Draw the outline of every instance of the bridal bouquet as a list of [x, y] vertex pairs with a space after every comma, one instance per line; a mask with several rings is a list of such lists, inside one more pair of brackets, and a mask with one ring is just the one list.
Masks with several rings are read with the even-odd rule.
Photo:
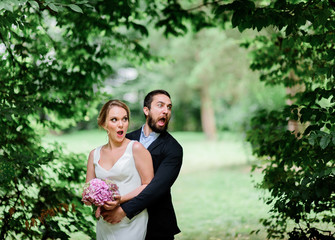
[[118, 188], [118, 186], [112, 181], [108, 179], [103, 180], [98, 178], [94, 178], [88, 182], [84, 185], [84, 189], [82, 195], [82, 201], [87, 205], [92, 205], [92, 204], [99, 207], [103, 205], [107, 201], [113, 201], [115, 196], [120, 194]]

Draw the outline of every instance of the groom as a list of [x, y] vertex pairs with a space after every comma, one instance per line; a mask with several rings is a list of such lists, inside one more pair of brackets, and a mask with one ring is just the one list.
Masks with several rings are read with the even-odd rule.
[[148, 186], [136, 197], [111, 211], [107, 211], [103, 213], [104, 220], [112, 223], [116, 223], [126, 216], [130, 219], [146, 208], [147, 208], [149, 216], [147, 231], [146, 240], [170, 240], [174, 239], [174, 235], [181, 231], [178, 227], [171, 196], [171, 187], [175, 181], [179, 173], [182, 164], [183, 150], [181, 146], [167, 131], [168, 124], [171, 116], [172, 103], [169, 93], [163, 90], [154, 90], [145, 96], [143, 109], [146, 119], [145, 124], [139, 129], [126, 135], [128, 139], [140, 141], [148, 150], [151, 154], [155, 173], [154, 177]]

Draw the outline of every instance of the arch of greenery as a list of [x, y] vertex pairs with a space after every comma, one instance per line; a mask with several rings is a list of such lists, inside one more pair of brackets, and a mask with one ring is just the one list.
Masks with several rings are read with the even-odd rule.
[[[320, 222], [335, 226], [335, 177], [334, 164], [335, 136], [334, 128], [335, 116], [334, 104], [335, 50], [335, 1], [308, 0], [302, 1], [295, 0], [259, 1], [244, 0], [226, 1], [180, 1], [136, 0], [132, 1], [88, 0], [77, 1], [65, 0], [2, 0], [0, 4], [0, 49], [1, 53], [0, 70], [0, 121], [2, 129], [0, 140], [0, 239], [18, 235], [22, 239], [44, 238], [68, 238], [71, 232], [82, 231], [93, 237], [89, 227], [92, 223], [86, 219], [90, 214], [81, 205], [76, 183], [83, 182], [84, 172], [80, 155], [64, 154], [60, 146], [46, 147], [41, 143], [40, 129], [48, 128], [57, 129], [60, 120], [71, 118], [73, 122], [83, 119], [97, 103], [94, 89], [98, 89], [105, 78], [114, 71], [105, 59], [124, 57], [139, 64], [155, 58], [147, 47], [141, 44], [141, 39], [150, 35], [147, 26], [151, 24], [163, 30], [167, 38], [210, 27], [225, 28], [227, 21], [242, 32], [247, 29], [270, 30], [267, 35], [259, 35], [243, 45], [253, 50], [251, 69], [262, 72], [260, 80], [272, 85], [282, 85], [288, 89], [289, 104], [284, 108], [270, 112], [260, 111], [252, 121], [252, 129], [248, 133], [248, 139], [253, 147], [253, 153], [261, 159], [264, 178], [259, 187], [269, 190], [270, 195], [266, 202], [272, 206], [271, 218], [262, 220], [268, 231], [268, 238], [288, 237], [292, 239], [334, 239], [334, 230], [316, 228]], [[298, 227], [288, 232], [287, 224], [291, 219]]]

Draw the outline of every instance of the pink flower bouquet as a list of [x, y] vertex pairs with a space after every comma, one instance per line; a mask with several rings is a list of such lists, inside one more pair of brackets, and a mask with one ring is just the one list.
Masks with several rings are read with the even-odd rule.
[[84, 190], [82, 194], [82, 201], [87, 205], [92, 205], [92, 204], [99, 207], [103, 205], [107, 201], [113, 201], [115, 196], [120, 194], [118, 188], [118, 186], [112, 181], [108, 179], [103, 180], [98, 178], [94, 178], [88, 182], [84, 185]]

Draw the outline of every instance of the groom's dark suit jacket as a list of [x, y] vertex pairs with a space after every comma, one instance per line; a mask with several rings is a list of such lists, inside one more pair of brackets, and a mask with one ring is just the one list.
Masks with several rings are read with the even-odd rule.
[[[167, 132], [163, 132], [159, 136], [148, 148], [148, 150], [151, 154], [153, 162], [154, 172], [155, 173], [154, 177], [150, 183], [138, 196], [127, 202], [121, 205], [128, 218], [131, 218], [142, 211], [143, 209], [147, 208], [149, 216], [149, 220], [147, 230], [147, 238], [161, 239], [168, 236], [170, 237], [180, 232], [177, 223], [176, 217], [173, 206], [171, 196], [171, 187], [179, 174], [182, 163], [183, 150], [180, 144]], [[126, 135], [128, 139], [140, 141], [141, 128]]]

